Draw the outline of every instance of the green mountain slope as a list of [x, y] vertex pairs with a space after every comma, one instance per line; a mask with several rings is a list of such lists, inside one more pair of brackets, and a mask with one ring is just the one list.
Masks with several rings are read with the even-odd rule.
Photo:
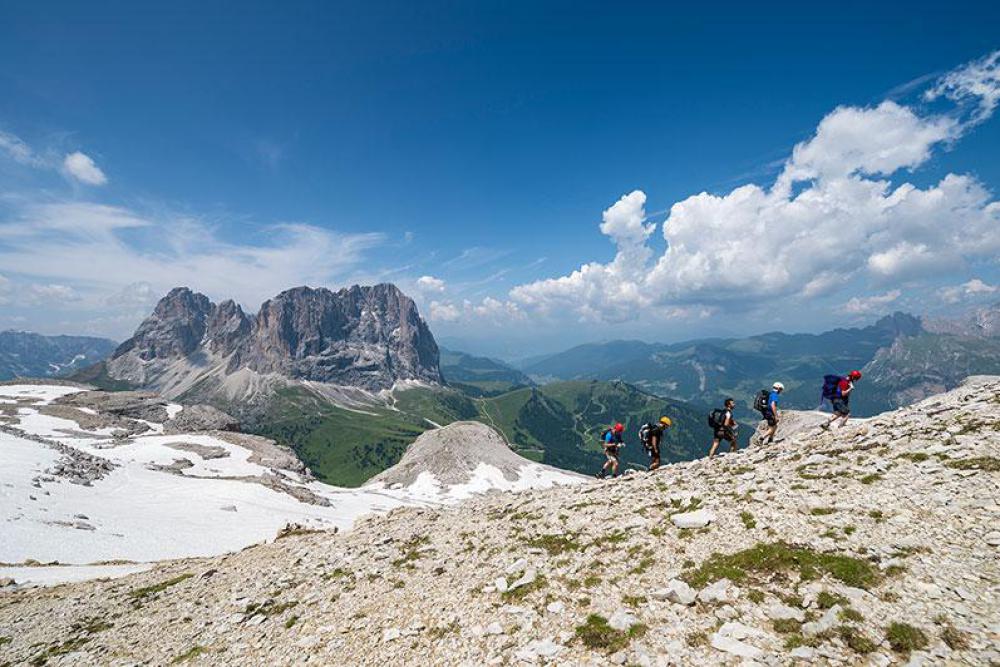
[[702, 410], [675, 400], [663, 399], [621, 382], [576, 381], [550, 384], [543, 388], [521, 388], [497, 396], [473, 398], [451, 388], [412, 388], [396, 391], [390, 405], [374, 405], [352, 410], [333, 405], [304, 389], [285, 389], [271, 401], [266, 412], [247, 429], [291, 446], [320, 479], [337, 485], [356, 486], [399, 461], [407, 445], [426, 429], [460, 420], [477, 420], [499, 429], [522, 456], [554, 466], [585, 473], [594, 473], [604, 460], [597, 438], [602, 429], [619, 420], [626, 424], [625, 462], [642, 465], [648, 461], [635, 436], [642, 422], [667, 414], [677, 423], [665, 440], [664, 454], [665, 460], [684, 460], [703, 455], [708, 443]]
[[623, 452], [624, 462], [644, 466], [648, 460], [636, 435], [641, 424], [668, 414], [676, 424], [666, 435], [663, 452], [664, 460], [687, 460], [704, 455], [709, 440], [702, 409], [676, 400], [660, 398], [624, 382], [568, 381], [552, 383], [538, 388], [525, 388], [483, 401], [480, 406], [486, 422], [498, 428], [521, 454], [548, 464], [584, 473], [595, 473], [604, 460], [599, 441], [600, 431], [619, 420], [625, 424], [627, 445]]
[[451, 350], [440, 349], [440, 368], [443, 376], [449, 385], [471, 396], [493, 396], [522, 387], [532, 386], [534, 384], [527, 375], [496, 360], [485, 357], [479, 357]]

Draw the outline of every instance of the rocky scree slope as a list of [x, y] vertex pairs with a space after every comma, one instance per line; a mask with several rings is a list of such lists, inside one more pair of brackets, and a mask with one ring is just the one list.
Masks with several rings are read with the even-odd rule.
[[153, 390], [173, 399], [188, 393], [204, 396], [218, 395], [245, 400], [269, 385], [268, 378], [308, 381], [377, 391], [391, 387], [402, 379], [440, 384], [439, 353], [433, 337], [412, 300], [390, 283], [371, 286], [355, 286], [334, 292], [323, 288], [296, 287], [264, 302], [256, 315], [248, 315], [231, 299], [218, 304], [187, 288], [176, 288], [163, 298], [131, 338], [120, 345], [104, 366], [110, 378]]
[[236, 664], [465, 665], [539, 663], [586, 665], [797, 664], [996, 664], [1000, 659], [1000, 544], [998, 492], [1000, 476], [1000, 378], [979, 377], [948, 393], [831, 433], [802, 431], [781, 443], [720, 458], [673, 464], [655, 473], [521, 494], [478, 497], [451, 509], [405, 508], [361, 522], [351, 532], [294, 534], [226, 557], [175, 561], [124, 579], [0, 594], [0, 633], [5, 661], [41, 664]]

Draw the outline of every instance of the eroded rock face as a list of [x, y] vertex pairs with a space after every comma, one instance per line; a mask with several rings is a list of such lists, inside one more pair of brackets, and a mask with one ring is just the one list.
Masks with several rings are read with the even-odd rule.
[[217, 305], [187, 288], [176, 288], [160, 301], [152, 315], [141, 324], [133, 337], [120, 346], [106, 365], [109, 377], [178, 395], [211, 373], [215, 378], [244, 371], [260, 374], [379, 390], [388, 388], [401, 379], [441, 383], [438, 346], [412, 300], [391, 284], [382, 284], [368, 287], [355, 286], [335, 292], [322, 288], [296, 287], [265, 302], [257, 315], [248, 315], [230, 299]]

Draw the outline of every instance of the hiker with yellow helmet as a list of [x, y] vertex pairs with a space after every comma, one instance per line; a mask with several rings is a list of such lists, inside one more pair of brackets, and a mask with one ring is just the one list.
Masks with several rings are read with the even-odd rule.
[[661, 444], [665, 430], [672, 425], [672, 421], [669, 417], [663, 416], [655, 424], [650, 422], [645, 423], [639, 430], [639, 437], [640, 441], [644, 446], [650, 458], [649, 470], [656, 470], [660, 465], [660, 452]]

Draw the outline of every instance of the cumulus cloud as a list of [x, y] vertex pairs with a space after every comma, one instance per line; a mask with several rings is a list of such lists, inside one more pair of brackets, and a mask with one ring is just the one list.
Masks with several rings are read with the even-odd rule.
[[873, 107], [838, 107], [823, 118], [812, 137], [796, 145], [770, 189], [751, 183], [720, 195], [703, 192], [673, 204], [661, 230], [666, 246], [659, 256], [648, 241], [654, 226], [645, 224], [645, 193], [631, 192], [605, 212], [601, 230], [615, 245], [617, 253], [611, 263], [587, 263], [568, 275], [517, 286], [510, 293], [511, 301], [531, 311], [550, 312], [557, 309], [575, 312], [581, 319], [614, 322], [635, 318], [642, 308], [684, 305], [753, 304], [781, 298], [817, 298], [867, 282], [874, 286], [945, 275], [1000, 253], [1000, 205], [973, 176], [950, 174], [925, 188], [891, 180], [902, 170], [916, 170], [930, 159], [936, 147], [956, 140], [970, 124], [980, 122], [996, 108], [996, 54], [946, 75], [937, 86], [940, 95], [969, 104], [972, 98], [980, 101], [971, 117], [961, 109], [927, 115], [889, 100]]
[[901, 290], [895, 289], [882, 294], [879, 294], [866, 297], [853, 297], [846, 302], [841, 308], [843, 312], [856, 315], [866, 315], [881, 312], [890, 304], [896, 301], [901, 294]]
[[107, 183], [107, 179], [104, 173], [94, 162], [89, 156], [81, 152], [77, 151], [65, 156], [63, 163], [63, 168], [66, 174], [76, 180], [85, 184], [99, 186]]
[[472, 323], [479, 321], [494, 324], [508, 324], [512, 322], [526, 319], [525, 313], [515, 304], [510, 301], [501, 300], [491, 297], [487, 297], [476, 303], [470, 300], [464, 300], [458, 303], [449, 301], [432, 301], [429, 306], [429, 317], [432, 321], [447, 322], [453, 322], [462, 321]]
[[421, 291], [428, 292], [445, 292], [446, 284], [444, 280], [432, 276], [426, 275], [417, 279], [417, 286]]
[[974, 278], [966, 282], [958, 285], [945, 287], [940, 289], [939, 293], [941, 300], [946, 303], [953, 304], [968, 300], [992, 295], [1000, 292], [1000, 286], [987, 283], [978, 278]]

